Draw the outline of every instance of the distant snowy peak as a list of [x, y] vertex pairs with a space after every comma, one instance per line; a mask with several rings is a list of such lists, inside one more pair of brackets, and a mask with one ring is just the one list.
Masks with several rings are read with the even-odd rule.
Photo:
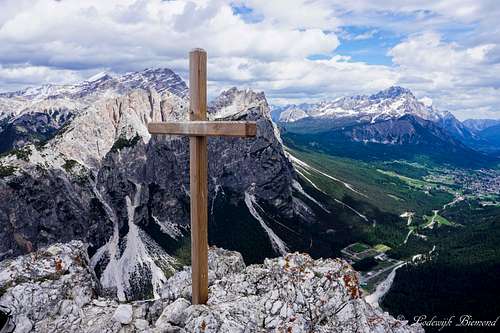
[[154, 88], [157, 92], [162, 93], [168, 91], [178, 96], [183, 98], [188, 95], [188, 88], [186, 84], [179, 75], [178, 75], [171, 70], [166, 68], [159, 68], [155, 69], [149, 68], [139, 72], [128, 73], [116, 79], [125, 86], [134, 89], [143, 88], [141, 89]]
[[58, 85], [46, 84], [39, 87], [32, 87], [14, 92], [0, 93], [0, 98], [17, 98], [29, 101], [36, 101], [46, 99], [69, 98], [79, 98], [91, 96], [112, 95], [119, 95], [135, 89], [154, 89], [160, 93], [167, 91], [182, 98], [187, 97], [188, 87], [181, 77], [169, 69], [164, 68], [153, 69], [149, 68], [142, 71], [127, 73], [123, 75], [115, 75], [105, 72], [99, 73], [82, 82], [70, 85]]
[[286, 108], [280, 115], [279, 120], [283, 122], [294, 122], [301, 119], [309, 117], [308, 116], [308, 114], [302, 109], [301, 109], [294, 106], [292, 107]]
[[412, 97], [415, 98], [412, 92], [408, 89], [398, 86], [393, 86], [389, 88], [388, 88], [370, 96], [369, 95], [369, 99], [373, 100], [388, 99], [392, 99], [407, 95]]
[[468, 129], [474, 132], [479, 132], [488, 128], [498, 125], [500, 125], [500, 119], [468, 119], [463, 122], [463, 123]]
[[380, 121], [399, 118], [405, 115], [414, 115], [426, 120], [438, 121], [450, 113], [436, 111], [432, 106], [428, 106], [417, 100], [411, 91], [401, 87], [395, 86], [371, 95], [359, 95], [339, 98], [331, 101], [325, 101], [314, 104], [308, 104], [292, 105], [284, 107], [279, 117], [279, 121], [284, 122], [293, 122], [305, 118], [328, 119], [359, 119], [360, 121], [373, 123]]
[[97, 81], [110, 75], [108, 73], [104, 71], [105, 72], [100, 72], [87, 79], [86, 81], [89, 82]]
[[319, 104], [301, 103], [302, 104], [295, 105], [295, 104], [283, 106], [278, 109], [280, 113], [276, 120], [283, 122], [293, 122], [309, 116], [308, 113], [317, 108]]

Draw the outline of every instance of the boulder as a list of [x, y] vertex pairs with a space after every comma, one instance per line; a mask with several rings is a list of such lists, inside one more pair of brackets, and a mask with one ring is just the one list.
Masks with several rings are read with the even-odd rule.
[[116, 309], [114, 313], [112, 319], [122, 324], [127, 325], [131, 323], [132, 321], [132, 313], [133, 315], [132, 305], [128, 304], [120, 304]]

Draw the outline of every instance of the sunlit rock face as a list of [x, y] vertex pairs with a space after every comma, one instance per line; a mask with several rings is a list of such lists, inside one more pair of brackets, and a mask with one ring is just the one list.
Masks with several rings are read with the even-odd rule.
[[[120, 300], [145, 299], [158, 297], [167, 279], [184, 263], [189, 246], [189, 150], [187, 137], [151, 137], [147, 130], [147, 123], [154, 121], [176, 121], [188, 119], [187, 85], [169, 69], [148, 70], [117, 77], [104, 74], [73, 86], [49, 86], [0, 95], [4, 124], [11, 124], [22, 117], [29, 120], [30, 130], [16, 145], [18, 149], [9, 151], [0, 158], [0, 260], [32, 251], [55, 242], [66, 242], [76, 239], [88, 242], [91, 263], [102, 286], [102, 293], [117, 295]], [[310, 236], [304, 236], [309, 224], [315, 222], [315, 214], [310, 202], [297, 193], [293, 167], [284, 152], [278, 130], [271, 119], [265, 94], [231, 88], [210, 103], [208, 114], [210, 120], [251, 120], [257, 122], [257, 138], [209, 138], [209, 243], [241, 251], [248, 262], [260, 262], [265, 258], [284, 254], [291, 250], [308, 248]], [[41, 114], [58, 121], [57, 126], [51, 121], [36, 123]], [[42, 142], [33, 133], [47, 133]], [[66, 110], [63, 116], [54, 109]]]
[[[141, 298], [156, 296], [166, 277], [173, 272], [179, 251], [188, 246], [186, 237], [189, 233], [189, 146], [187, 137], [155, 137], [146, 143], [142, 140], [127, 148], [108, 153], [102, 161], [96, 181], [103, 199], [112, 207], [110, 216], [116, 225], [111, 241], [98, 249], [92, 260], [100, 277], [106, 286], [112, 287], [121, 276], [128, 276], [133, 280], [137, 276], [151, 276], [153, 293], [141, 293]], [[285, 154], [276, 129], [269, 117], [269, 110], [263, 94], [233, 89], [222, 94], [211, 106], [209, 116], [214, 120], [252, 120], [257, 122], [258, 134], [256, 139], [228, 138], [210, 138], [208, 148], [209, 180], [209, 237], [211, 243], [243, 251], [251, 263], [285, 253], [289, 250], [286, 238], [290, 232], [273, 228], [271, 219], [295, 219], [307, 223], [314, 220], [314, 215], [307, 205], [294, 196], [292, 184], [295, 176], [292, 166]], [[138, 242], [152, 258], [144, 261], [143, 256], [128, 258], [137, 251], [130, 250], [129, 246], [135, 247]], [[137, 293], [120, 292], [120, 287], [118, 292], [125, 299], [137, 298]], [[141, 279], [126, 289], [140, 290]], [[111, 258], [117, 255], [121, 256], [116, 265]], [[272, 215], [265, 212], [271, 206]], [[157, 262], [167, 262], [162, 268]], [[130, 271], [130, 261], [135, 268]], [[129, 240], [136, 237], [134, 243]], [[136, 228], [139, 232], [132, 234]]]
[[137, 301], [119, 304], [115, 298], [98, 297], [100, 285], [90, 266], [85, 244], [75, 241], [66, 244], [58, 243], [27, 255], [3, 261], [0, 265], [0, 305], [7, 307], [11, 313], [11, 320], [17, 327], [16, 332], [225, 332], [388, 332], [423, 332], [423, 328], [408, 325], [372, 307], [359, 297], [358, 275], [346, 262], [337, 259], [313, 260], [307, 255], [296, 253], [268, 260], [261, 265], [246, 266], [240, 253], [212, 247], [209, 252], [209, 299], [207, 305], [191, 305], [190, 267], [186, 266], [167, 280], [158, 298], [147, 301]]
[[[15, 100], [17, 104], [4, 102], [3, 106], [16, 105], [16, 110], [3, 110], [5, 128], [14, 127], [25, 135], [21, 137], [24, 142], [14, 140], [19, 148], [6, 153], [0, 160], [0, 210], [1, 240], [0, 259], [31, 251], [39, 247], [60, 241], [79, 239], [90, 242], [92, 254], [100, 248], [99, 258], [105, 257], [113, 266], [109, 268], [105, 285], [122, 298], [146, 298], [152, 296], [165, 280], [165, 276], [174, 270], [172, 266], [173, 259], [157, 244], [148, 241], [148, 235], [141, 230], [133, 230], [135, 214], [134, 191], [123, 194], [123, 213], [119, 212], [98, 181], [103, 159], [109, 154], [118, 154], [138, 143], [147, 144], [150, 138], [146, 126], [149, 121], [177, 120], [185, 118], [187, 86], [174, 72], [166, 70], [148, 70], [119, 77], [103, 76], [71, 86], [51, 86], [2, 95], [2, 100]], [[37, 140], [39, 133], [46, 133], [43, 143]], [[127, 265], [126, 260], [133, 260], [136, 264]], [[122, 213], [124, 217], [123, 222], [117, 218]], [[19, 124], [29, 124], [29, 130]], [[0, 130], [0, 136], [10, 134]], [[125, 229], [131, 229], [129, 238]], [[120, 247], [121, 243], [130, 245]]]

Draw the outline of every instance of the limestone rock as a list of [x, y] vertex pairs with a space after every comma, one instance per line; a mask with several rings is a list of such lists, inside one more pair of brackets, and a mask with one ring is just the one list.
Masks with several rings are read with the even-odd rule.
[[190, 272], [188, 268], [173, 275], [165, 284], [169, 298], [131, 302], [126, 304], [120, 304], [114, 299], [98, 298], [96, 291], [99, 287], [94, 275], [90, 269], [84, 243], [75, 241], [67, 244], [56, 244], [33, 253], [0, 263], [0, 304], [10, 309], [18, 332], [82, 332], [86, 333], [171, 332], [215, 332], [219, 333], [272, 332], [424, 332], [420, 326], [410, 326], [371, 306], [360, 295], [357, 273], [345, 262], [339, 259], [311, 259], [308, 255], [296, 253], [266, 261], [261, 265], [245, 266], [237, 252], [214, 248], [209, 251], [210, 286], [208, 305], [193, 305], [180, 295], [190, 289]]
[[[102, 286], [101, 295], [115, 295], [122, 301], [160, 297], [165, 282], [184, 262], [175, 257], [189, 236], [189, 147], [187, 138], [152, 136], [147, 131], [148, 122], [188, 120], [187, 86], [178, 75], [167, 69], [147, 69], [117, 77], [104, 74], [85, 82], [69, 86], [49, 86], [0, 95], [0, 111], [4, 101], [19, 112], [4, 121], [11, 127], [14, 118], [22, 121], [32, 139], [22, 137], [15, 145], [23, 149], [19, 152], [0, 156], [0, 165], [3, 171], [0, 177], [0, 260], [29, 252], [51, 244], [79, 239], [91, 244], [91, 263]], [[282, 255], [291, 250], [309, 248], [309, 226], [316, 219], [310, 202], [294, 188], [295, 172], [284, 151], [277, 126], [271, 121], [269, 106], [263, 93], [233, 88], [222, 93], [210, 103], [208, 113], [209, 120], [256, 121], [258, 130], [256, 138], [209, 138], [209, 168], [210, 242], [220, 247], [230, 247], [239, 251], [248, 262], [261, 262], [264, 258]], [[0, 122], [0, 142], [9, 135]], [[35, 146], [41, 133], [45, 133], [46, 141]], [[319, 240], [314, 240], [314, 246], [330, 248]], [[250, 232], [255, 244], [248, 244], [248, 233], [241, 230]], [[237, 212], [239, 218], [232, 220], [233, 212]], [[228, 228], [234, 231], [227, 237]], [[240, 248], [233, 244], [246, 244]]]
[[175, 325], [179, 325], [184, 323], [186, 315], [184, 312], [186, 308], [187, 308], [192, 304], [188, 301], [183, 298], [179, 298], [172, 303], [165, 307], [161, 315], [156, 322], [156, 326], [160, 328], [163, 324], [167, 323]]
[[131, 323], [132, 321], [132, 314], [133, 314], [132, 310], [132, 306], [129, 304], [120, 304], [116, 309], [114, 313], [112, 318], [116, 321], [122, 324], [127, 325]]

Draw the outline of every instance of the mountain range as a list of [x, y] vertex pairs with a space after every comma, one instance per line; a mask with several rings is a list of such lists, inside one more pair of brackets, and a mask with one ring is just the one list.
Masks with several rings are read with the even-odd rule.
[[[455, 162], [453, 157], [443, 153], [448, 152], [462, 154], [467, 165], [476, 166], [489, 161], [494, 164], [496, 159], [485, 155], [499, 155], [497, 121], [476, 121], [470, 120], [462, 123], [448, 111], [441, 111], [418, 100], [410, 90], [400, 87], [391, 87], [372, 95], [361, 95], [339, 98], [314, 104], [291, 105], [273, 108], [273, 116], [287, 132], [306, 135], [308, 140], [312, 142], [316, 139], [328, 144], [361, 143], [367, 145], [376, 144], [376, 149], [396, 152], [402, 148], [407, 152], [444, 156], [444, 162]], [[366, 150], [362, 145], [355, 145], [359, 149]]]
[[[189, 263], [189, 243], [188, 140], [182, 137], [151, 137], [147, 131], [147, 122], [187, 120], [187, 87], [180, 77], [168, 69], [147, 70], [121, 76], [101, 75], [81, 83], [68, 86], [44, 86], [1, 95], [1, 113], [0, 138], [3, 154], [0, 160], [0, 259], [29, 252], [57, 241], [82, 240], [90, 244], [91, 263], [104, 289], [122, 300], [141, 299], [156, 296], [168, 277], [181, 266]], [[240, 250], [248, 264], [294, 250], [308, 249], [318, 206], [301, 188], [292, 165], [285, 153], [277, 126], [270, 120], [270, 112], [264, 94], [234, 88], [224, 92], [209, 104], [209, 120], [253, 120], [257, 122], [258, 134], [255, 140], [214, 138], [209, 140], [210, 242], [226, 248]], [[318, 239], [311, 252], [328, 250], [329, 246]]]
[[[190, 262], [189, 199], [189, 146], [187, 138], [172, 136], [151, 136], [146, 129], [149, 122], [188, 120], [187, 85], [174, 71], [159, 68], [118, 75], [102, 73], [74, 85], [49, 85], [0, 94], [0, 260], [6, 260], [60, 242], [83, 241], [88, 244], [89, 264], [99, 282], [98, 294], [126, 301], [159, 298], [169, 279]], [[497, 163], [498, 122], [492, 121], [459, 121], [451, 113], [437, 110], [418, 101], [410, 90], [393, 87], [370, 96], [346, 97], [327, 102], [270, 108], [264, 93], [232, 88], [223, 92], [209, 103], [208, 116], [210, 120], [254, 120], [258, 129], [256, 139], [210, 138], [209, 146], [209, 243], [226, 249], [240, 251], [247, 265], [295, 251], [307, 252], [314, 258], [339, 256], [344, 247], [362, 239], [369, 244], [388, 243], [403, 257], [397, 245], [411, 236], [401, 218], [401, 209], [414, 209], [425, 215], [437, 206], [454, 205], [453, 196], [438, 187], [423, 191], [419, 182], [387, 172], [387, 161], [407, 160], [405, 166], [393, 166], [394, 170], [426, 178], [426, 172], [410, 164], [413, 157], [422, 156], [444, 164], [476, 169]]]
[[288, 122], [294, 122], [304, 118], [348, 120], [373, 123], [385, 120], [398, 118], [407, 114], [411, 114], [427, 120], [437, 121], [450, 114], [447, 112], [440, 112], [418, 101], [410, 90], [398, 86], [394, 86], [369, 96], [365, 95], [358, 95], [350, 97], [343, 97], [330, 101], [325, 101], [314, 104], [303, 104], [286, 106], [279, 116], [279, 121]]
[[[406, 265], [391, 273], [395, 276], [381, 302], [381, 306], [391, 313], [399, 313], [410, 319], [423, 313], [430, 317], [449, 318], [458, 313], [472, 313], [473, 317], [495, 318], [499, 310], [495, 302], [489, 302], [489, 295], [497, 294], [496, 288], [499, 284], [496, 271], [500, 261], [500, 252], [496, 251], [500, 235], [500, 181], [499, 126], [497, 120], [470, 120], [461, 122], [448, 112], [444, 112], [418, 101], [410, 90], [399, 87], [393, 87], [370, 96], [347, 97], [315, 104], [273, 108], [273, 114], [280, 128], [284, 144], [298, 161], [294, 163], [297, 171], [307, 183], [304, 187], [310, 194], [315, 189], [350, 206], [366, 218], [365, 223], [350, 217], [348, 235], [356, 235], [357, 240], [376, 248], [382, 244], [391, 248], [386, 254], [391, 258], [406, 261]], [[377, 275], [379, 264], [361, 259], [353, 266], [361, 271], [366, 281]], [[338, 181], [347, 183], [359, 192], [353, 193]], [[362, 248], [359, 243], [343, 248], [343, 254], [351, 246]], [[343, 235], [336, 232], [335, 240], [339, 242]], [[464, 301], [474, 294], [472, 301]], [[475, 286], [465, 290], [464, 285]]]

